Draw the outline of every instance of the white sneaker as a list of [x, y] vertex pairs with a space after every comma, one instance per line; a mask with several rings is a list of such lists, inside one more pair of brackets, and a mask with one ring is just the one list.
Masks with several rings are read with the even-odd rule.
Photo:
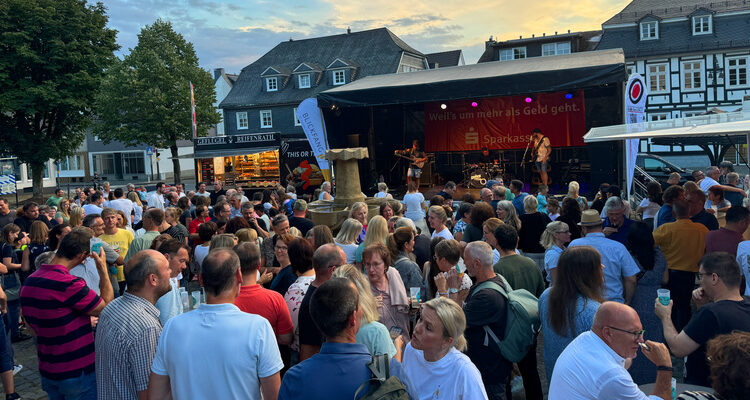
[[13, 374], [14, 376], [20, 372], [23, 368], [23, 366], [21, 364], [17, 364], [13, 366]]

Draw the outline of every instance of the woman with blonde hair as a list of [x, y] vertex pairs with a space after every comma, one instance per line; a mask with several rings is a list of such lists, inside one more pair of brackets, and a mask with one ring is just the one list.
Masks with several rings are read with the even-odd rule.
[[379, 192], [374, 195], [375, 198], [381, 198], [392, 199], [392, 195], [388, 192], [388, 187], [386, 183], [382, 182], [381, 182], [377, 184], [378, 191]]
[[222, 248], [232, 248], [238, 243], [237, 237], [233, 234], [218, 234], [211, 238], [209, 249], [209, 253], [214, 250]]
[[127, 199], [133, 201], [134, 211], [134, 216], [133, 225], [137, 224], [141, 221], [143, 213], [143, 205], [137, 192], [134, 191], [127, 194]]
[[499, 250], [497, 248], [497, 241], [494, 235], [494, 233], [498, 226], [504, 223], [503, 221], [498, 218], [490, 218], [484, 222], [483, 227], [483, 235], [484, 241], [492, 247], [493, 251], [493, 264], [498, 262], [500, 258]]
[[82, 226], [83, 219], [85, 216], [85, 210], [81, 207], [73, 207], [70, 212], [69, 224], [71, 228]]
[[513, 227], [519, 232], [521, 228], [521, 221], [518, 216], [516, 210], [511, 201], [503, 200], [498, 203], [497, 208], [497, 215], [500, 220], [504, 223]]
[[362, 229], [362, 224], [357, 220], [353, 218], [347, 218], [342, 225], [337, 236], [334, 240], [334, 243], [343, 250], [346, 255], [347, 263], [353, 263], [355, 260], [355, 254], [358, 246], [356, 241]]
[[467, 347], [464, 332], [466, 325], [466, 318], [462, 309], [456, 302], [445, 297], [439, 297], [424, 303], [420, 319], [415, 326], [411, 342], [405, 348], [403, 358], [404, 372], [418, 393], [418, 399], [432, 398], [437, 392], [444, 399], [488, 399], [480, 373], [476, 367], [462, 351]]
[[582, 211], [588, 209], [588, 203], [585, 197], [579, 195], [580, 186], [577, 181], [570, 181], [568, 188], [568, 192], [566, 196], [575, 200], [578, 204], [581, 210]]
[[375, 243], [386, 243], [389, 234], [388, 223], [384, 217], [380, 215], [376, 215], [370, 219], [364, 241], [360, 243], [355, 253], [355, 259], [356, 263], [361, 264], [362, 260], [362, 253], [365, 247]]
[[58, 223], [69, 223], [71, 207], [71, 203], [70, 199], [64, 198], [59, 201], [59, 207], [55, 217]]
[[542, 234], [540, 241], [541, 246], [545, 248], [544, 264], [546, 273], [546, 281], [553, 285], [556, 274], [556, 269], [559, 257], [565, 249], [565, 247], [571, 240], [571, 232], [567, 223], [560, 221], [553, 221], [547, 225], [545, 230]]
[[445, 226], [448, 221], [448, 217], [444, 207], [437, 205], [433, 206], [430, 206], [428, 210], [428, 222], [430, 226], [434, 229], [431, 238], [433, 239], [438, 236], [449, 240], [454, 238], [452, 234], [451, 234], [449, 229]]
[[248, 228], [244, 228], [234, 232], [238, 239], [238, 242], [241, 243], [248, 242], [253, 244], [258, 245], [258, 237], [257, 233], [254, 229]]
[[339, 277], [349, 279], [355, 286], [359, 294], [359, 305], [362, 312], [362, 319], [360, 328], [355, 337], [357, 343], [366, 345], [372, 355], [382, 354], [386, 354], [390, 357], [401, 361], [402, 355], [400, 350], [403, 345], [403, 336], [398, 336], [395, 340], [398, 345], [394, 345], [387, 327], [378, 321], [379, 317], [377, 306], [377, 302], [371, 291], [370, 283], [362, 272], [354, 265], [348, 264], [335, 269], [332, 277]]
[[306, 239], [310, 242], [314, 249], [316, 249], [323, 245], [333, 243], [334, 239], [330, 228], [326, 225], [316, 225], [308, 231]]
[[368, 206], [363, 202], [355, 202], [351, 207], [349, 214], [349, 218], [352, 218], [358, 221], [362, 225], [360, 233], [356, 239], [356, 244], [363, 242], [365, 237], [367, 228]]
[[187, 244], [187, 240], [189, 235], [187, 228], [183, 225], [179, 223], [179, 218], [182, 214], [182, 210], [178, 208], [174, 207], [168, 207], [165, 211], [165, 216], [164, 220], [165, 224], [168, 224], [168, 228], [161, 231], [167, 234], [178, 240]]

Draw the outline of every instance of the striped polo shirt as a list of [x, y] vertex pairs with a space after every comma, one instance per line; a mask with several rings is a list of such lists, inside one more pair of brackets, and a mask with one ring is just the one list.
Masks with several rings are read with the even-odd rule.
[[43, 265], [26, 279], [20, 293], [23, 316], [37, 335], [37, 349], [40, 374], [47, 379], [62, 380], [77, 377], [84, 373], [94, 372], [95, 356], [94, 336], [90, 323], [90, 318], [86, 313], [92, 310], [102, 301], [98, 295], [88, 288], [84, 280], [70, 274], [67, 268], [61, 265]]

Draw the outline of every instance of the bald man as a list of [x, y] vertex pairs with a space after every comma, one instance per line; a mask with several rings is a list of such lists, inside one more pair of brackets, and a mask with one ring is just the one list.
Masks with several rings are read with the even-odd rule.
[[[664, 344], [643, 340], [644, 331], [638, 315], [632, 307], [616, 302], [605, 302], [598, 308], [591, 330], [580, 335], [567, 346], [556, 362], [550, 384], [549, 400], [586, 399], [660, 399], [667, 400], [671, 399], [671, 389], [672, 367], [668, 349]], [[625, 368], [637, 354], [639, 347], [645, 356], [657, 366], [657, 375], [653, 394], [649, 396], [642, 392], [633, 381]]]
[[128, 291], [107, 305], [100, 315], [95, 342], [97, 393], [104, 398], [145, 398], [151, 366], [162, 327], [159, 318], [159, 312], [155, 305], [158, 299], [170, 290], [170, 268], [167, 259], [161, 254], [153, 250], [144, 250], [134, 255], [125, 266], [125, 276]]

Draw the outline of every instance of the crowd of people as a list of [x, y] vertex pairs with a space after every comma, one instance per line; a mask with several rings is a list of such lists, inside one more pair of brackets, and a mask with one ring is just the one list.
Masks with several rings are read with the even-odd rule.
[[[164, 399], [168, 398], [333, 399], [371, 398], [387, 385], [393, 398], [434, 399], [511, 399], [513, 389], [522, 387], [528, 400], [544, 398], [536, 354], [542, 351], [550, 399], [670, 398], [673, 375], [707, 391], [683, 394], [684, 398], [741, 399], [750, 388], [744, 374], [750, 359], [750, 282], [749, 204], [736, 176], [721, 177], [721, 169], [712, 167], [682, 185], [672, 176], [666, 185], [649, 184], [647, 198], [631, 205], [616, 186], [602, 184], [591, 202], [580, 194], [580, 184], [570, 181], [566, 195], [552, 196], [543, 184], [532, 195], [523, 181], [494, 179], [475, 196], [450, 182], [428, 201], [411, 180], [402, 200], [394, 199], [383, 182], [378, 187], [379, 207], [357, 202], [348, 208], [348, 217], [332, 228], [309, 219], [308, 201], [332, 200], [336, 189], [327, 181], [315, 195], [297, 195], [292, 187], [256, 192], [224, 188], [218, 180], [210, 192], [203, 181], [187, 194], [182, 185], [158, 183], [153, 193], [134, 186], [77, 189], [70, 199], [59, 189], [42, 205], [30, 201], [11, 211], [7, 199], [0, 198], [1, 261], [0, 377], [7, 399], [18, 399], [12, 377], [22, 366], [14, 364], [12, 343], [34, 337], [43, 388], [51, 399]], [[193, 310], [183, 299], [195, 289], [206, 295]], [[385, 361], [390, 380], [372, 380]], [[647, 395], [639, 385], [655, 384]], [[518, 317], [521, 302], [528, 316]]]

